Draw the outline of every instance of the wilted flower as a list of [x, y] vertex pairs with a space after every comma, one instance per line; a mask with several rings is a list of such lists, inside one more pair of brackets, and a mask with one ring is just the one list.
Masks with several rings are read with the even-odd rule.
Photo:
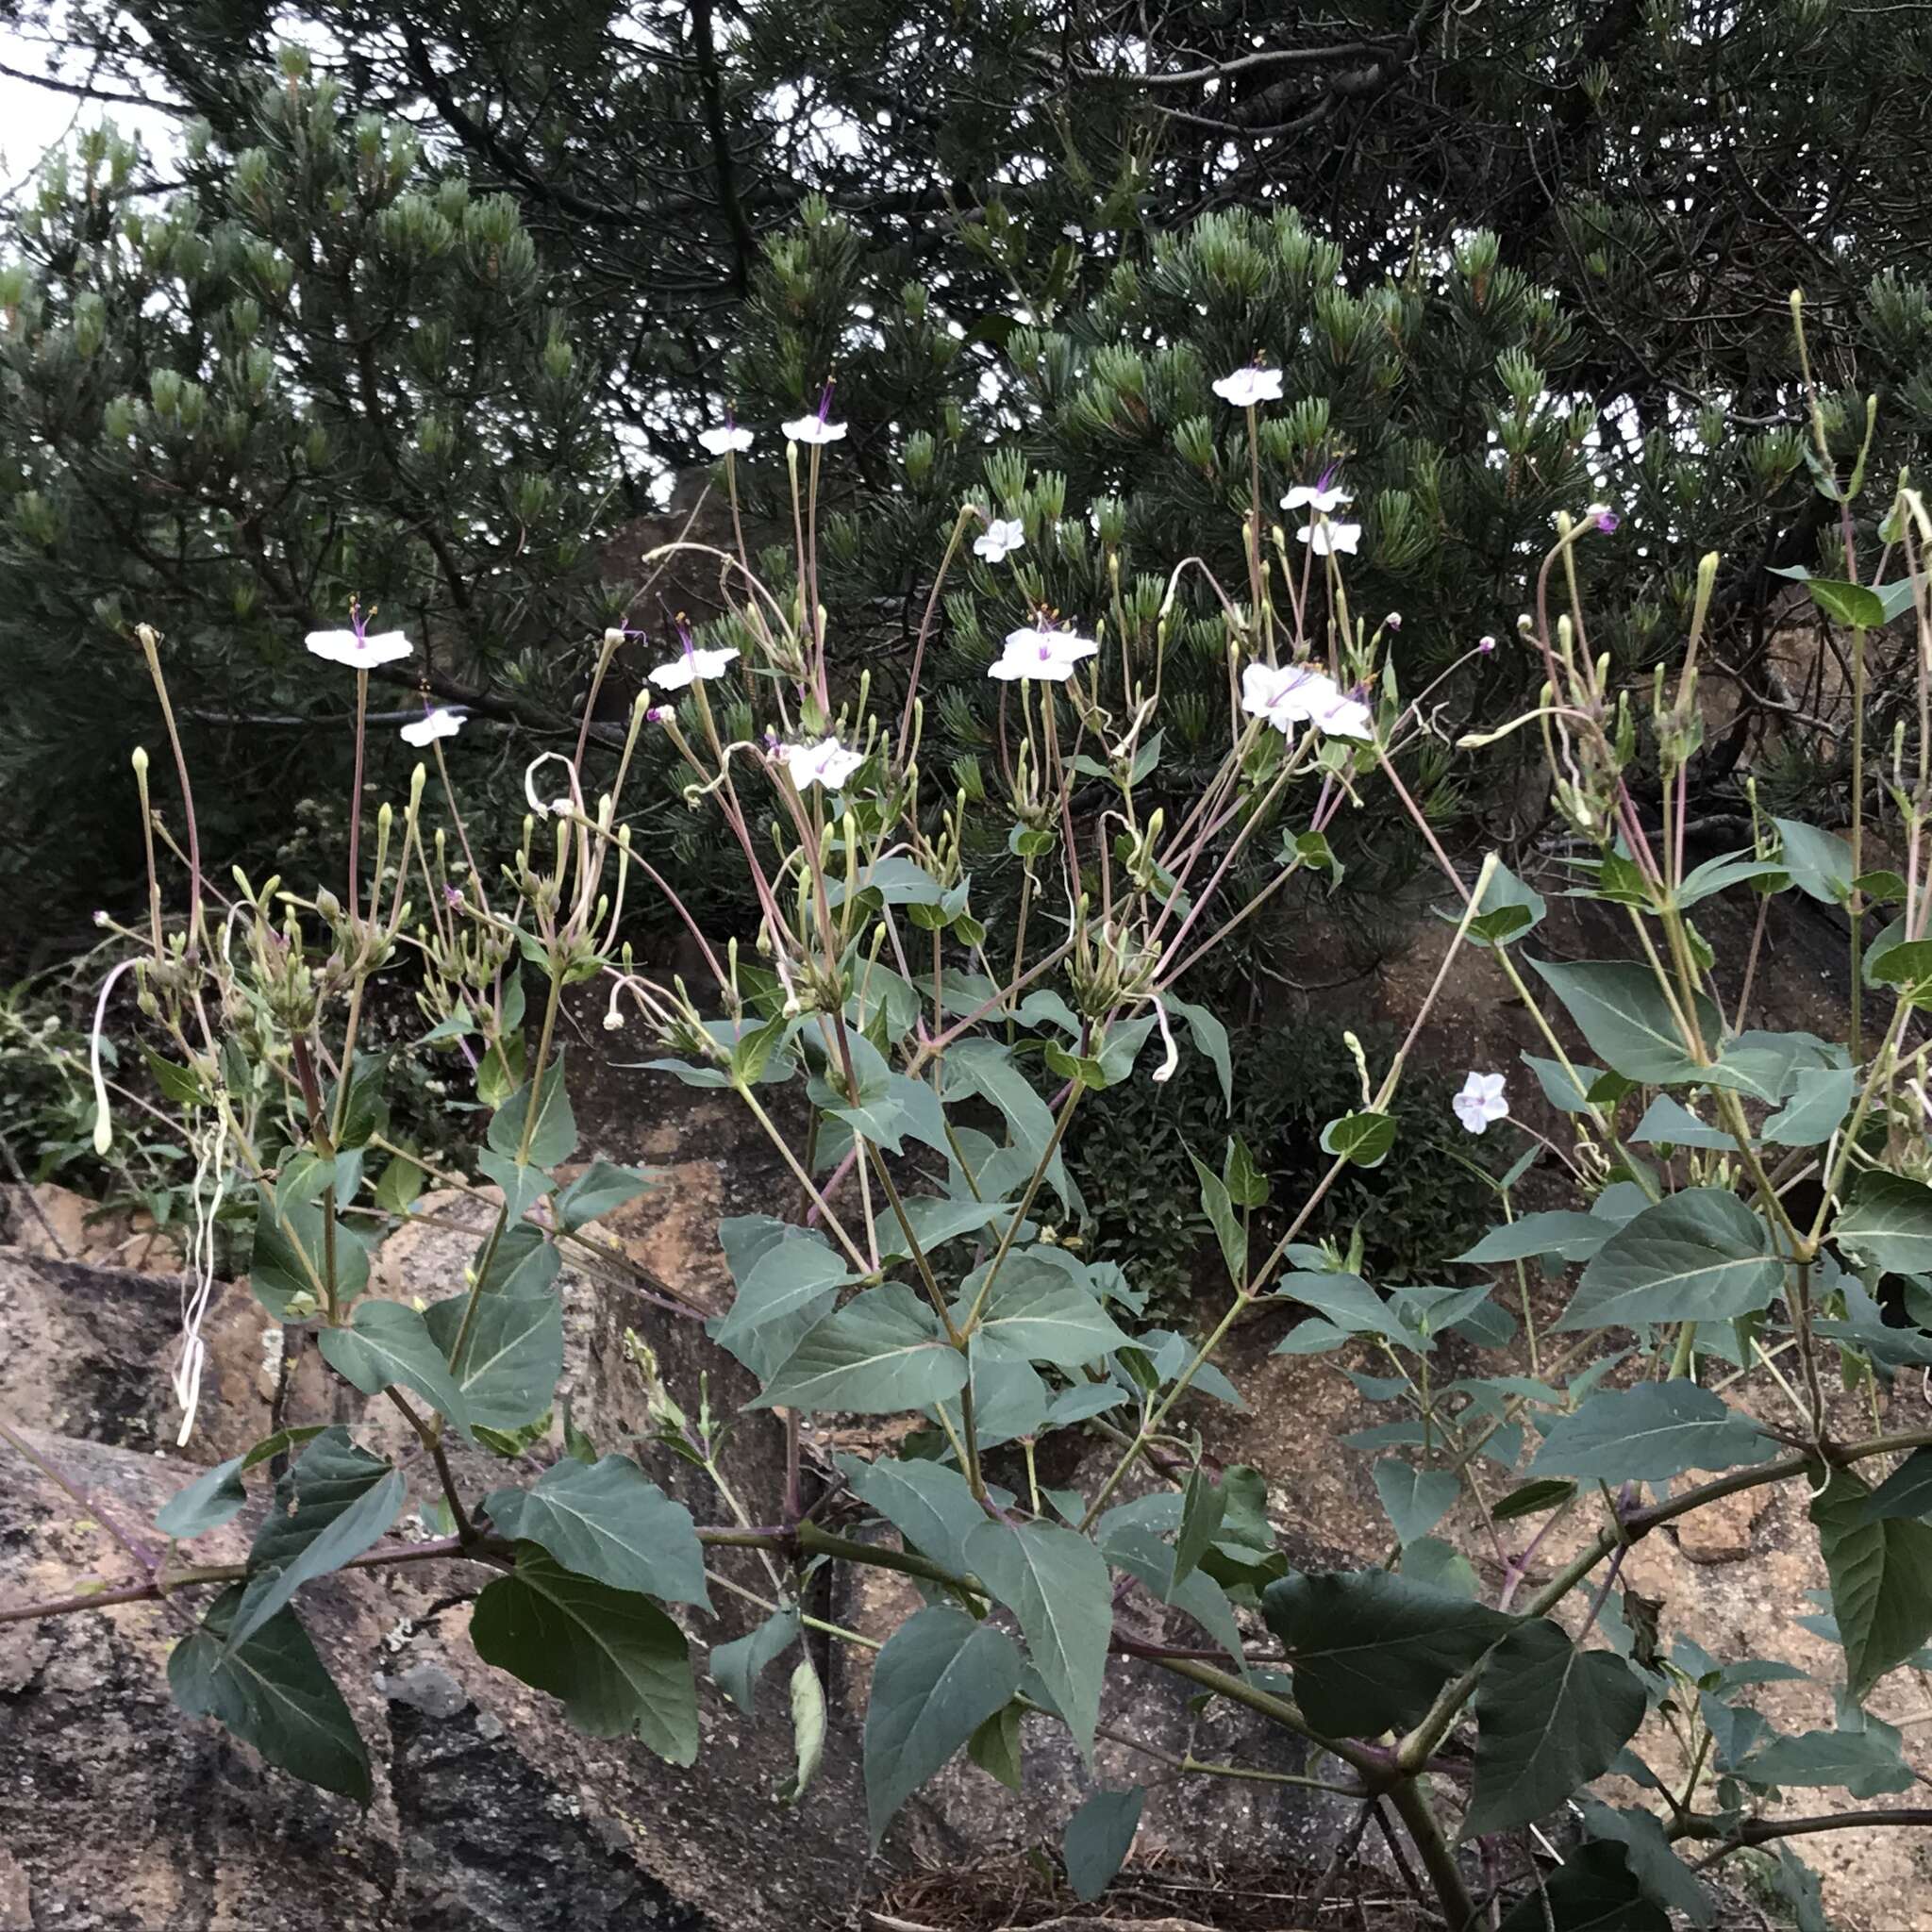
[[828, 421], [832, 396], [832, 384], [828, 381], [824, 388], [817, 412], [785, 422], [781, 431], [789, 441], [814, 445], [824, 445], [846, 437], [848, 425]]
[[1232, 406], [1246, 408], [1262, 402], [1280, 400], [1283, 394], [1283, 379], [1280, 370], [1262, 366], [1257, 363], [1242, 367], [1213, 382], [1211, 386], [1215, 394]]
[[1098, 653], [1098, 643], [1072, 633], [1048, 626], [1024, 626], [1008, 635], [1002, 657], [988, 668], [987, 676], [1003, 681], [1028, 680], [1064, 682], [1070, 677], [1076, 663]]
[[1301, 527], [1297, 532], [1298, 541], [1310, 546], [1315, 556], [1324, 557], [1338, 554], [1357, 555], [1361, 532], [1360, 524], [1342, 522], [1337, 523], [1324, 520]]
[[975, 539], [973, 546], [974, 554], [990, 564], [1003, 562], [1007, 557], [1024, 546], [1025, 540], [1024, 523], [1018, 519], [992, 519], [984, 533]]
[[1492, 634], [1485, 634], [1479, 639], [1476, 648], [1479, 653], [1487, 655], [1493, 652], [1496, 647], [1496, 640]]
[[460, 731], [465, 722], [464, 713], [441, 707], [429, 708], [421, 720], [403, 725], [399, 733], [406, 742], [421, 749], [438, 740], [454, 737]]
[[829, 790], [841, 788], [865, 762], [865, 754], [842, 747], [834, 737], [810, 744], [785, 744], [777, 748], [794, 786], [801, 791], [820, 783]]
[[1509, 1106], [1505, 1091], [1505, 1077], [1499, 1074], [1485, 1074], [1472, 1071], [1459, 1092], [1453, 1097], [1452, 1105], [1460, 1123], [1469, 1133], [1482, 1135], [1491, 1123], [1508, 1117]]
[[1400, 612], [1391, 610], [1385, 617], [1382, 627], [1389, 630], [1397, 631], [1401, 630], [1403, 619]]
[[308, 652], [322, 658], [361, 671], [408, 657], [414, 648], [406, 635], [398, 630], [370, 636], [358, 617], [352, 629], [319, 630], [308, 633], [305, 641]]
[[671, 722], [675, 717], [675, 708], [668, 706], [655, 706], [647, 709], [645, 713], [646, 722], [656, 724], [663, 724]]
[[1621, 520], [1617, 513], [1607, 508], [1601, 508], [1596, 513], [1594, 519], [1596, 529], [1605, 534], [1613, 534], [1619, 526]]
[[714, 457], [749, 450], [753, 441], [752, 433], [737, 425], [728, 412], [724, 426], [711, 428], [700, 432], [698, 440], [702, 447]]
[[1353, 501], [1353, 494], [1336, 483], [1337, 466], [1331, 463], [1323, 472], [1314, 485], [1295, 485], [1281, 498], [1281, 507], [1291, 511], [1305, 508], [1313, 508], [1326, 516]]

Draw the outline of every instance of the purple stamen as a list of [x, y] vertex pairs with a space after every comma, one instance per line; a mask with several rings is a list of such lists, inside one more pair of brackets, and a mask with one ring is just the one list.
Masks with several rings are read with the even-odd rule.
[[833, 382], [829, 376], [824, 386], [817, 414], [819, 422], [823, 425], [828, 421], [832, 403]]

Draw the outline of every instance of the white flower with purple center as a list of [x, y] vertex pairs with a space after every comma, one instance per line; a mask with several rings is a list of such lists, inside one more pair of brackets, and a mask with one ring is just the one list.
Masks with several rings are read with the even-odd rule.
[[843, 747], [835, 738], [827, 738], [812, 744], [782, 744], [777, 747], [792, 783], [801, 792], [817, 784], [834, 791], [843, 786], [865, 762], [865, 754]]
[[353, 628], [311, 631], [305, 640], [308, 650], [320, 658], [362, 671], [411, 656], [414, 647], [400, 630], [368, 635], [358, 616], [353, 622]]
[[423, 748], [439, 740], [455, 737], [462, 728], [466, 719], [463, 713], [447, 708], [438, 707], [428, 709], [421, 720], [403, 725], [399, 734], [405, 741], [414, 747]]
[[829, 422], [833, 384], [826, 382], [816, 412], [785, 422], [781, 426], [787, 441], [818, 446], [842, 440], [847, 435], [848, 425]]
[[1261, 402], [1279, 401], [1283, 395], [1283, 380], [1281, 371], [1256, 363], [1238, 369], [1211, 385], [1214, 393], [1231, 406], [1249, 409]]
[[738, 425], [728, 411], [724, 426], [709, 428], [700, 432], [698, 439], [701, 445], [708, 454], [717, 457], [747, 451], [753, 444], [753, 433]]
[[1074, 633], [1049, 626], [1024, 626], [1008, 635], [1001, 658], [988, 668], [987, 676], [1003, 681], [1068, 681], [1078, 662], [1098, 654], [1098, 643]]
[[680, 690], [719, 676], [740, 655], [735, 647], [709, 649], [697, 647], [688, 627], [680, 621], [677, 625], [682, 647], [679, 657], [652, 668], [648, 674], [650, 681], [661, 689], [669, 691]]
[[1307, 722], [1327, 735], [1373, 740], [1373, 721], [1368, 707], [1353, 696], [1341, 693], [1327, 675], [1306, 664], [1277, 666], [1254, 661], [1243, 668], [1241, 709], [1263, 719], [1291, 739], [1296, 724]]
[[974, 541], [973, 548], [975, 555], [990, 564], [1004, 562], [1007, 557], [1024, 546], [1025, 539], [1024, 522], [1016, 519], [991, 519], [986, 530]]
[[1353, 494], [1336, 482], [1338, 465], [1331, 464], [1325, 468], [1313, 485], [1298, 485], [1291, 487], [1280, 500], [1282, 508], [1291, 511], [1310, 507], [1325, 516], [1353, 502]]
[[1463, 1087], [1453, 1098], [1452, 1105], [1460, 1123], [1469, 1133], [1479, 1135], [1485, 1133], [1489, 1125], [1508, 1116], [1509, 1105], [1505, 1090], [1505, 1077], [1499, 1074], [1487, 1074], [1471, 1071]]

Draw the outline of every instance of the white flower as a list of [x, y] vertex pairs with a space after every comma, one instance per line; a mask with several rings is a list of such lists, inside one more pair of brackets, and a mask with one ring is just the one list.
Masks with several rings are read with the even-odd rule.
[[841, 440], [847, 435], [848, 425], [829, 423], [822, 414], [814, 413], [785, 422], [782, 425], [782, 431], [787, 440], [810, 445], [824, 445]]
[[1232, 406], [1246, 408], [1262, 402], [1280, 400], [1283, 394], [1283, 378], [1279, 369], [1266, 368], [1257, 364], [1245, 366], [1216, 381], [1211, 386], [1214, 393]]
[[1296, 484], [1281, 498], [1281, 507], [1291, 511], [1305, 508], [1313, 508], [1326, 516], [1353, 501], [1352, 493], [1340, 486], [1337, 480], [1337, 465], [1331, 462], [1322, 473], [1313, 486]]
[[1024, 523], [1018, 519], [992, 519], [985, 532], [974, 540], [973, 547], [975, 555], [991, 564], [1000, 563], [1011, 553], [1023, 547], [1025, 541]]
[[987, 676], [1000, 680], [1067, 681], [1077, 662], [1098, 654], [1098, 643], [1067, 631], [1024, 625], [1007, 636], [1003, 656], [988, 669]]
[[780, 745], [778, 749], [793, 784], [801, 791], [821, 783], [828, 790], [838, 790], [865, 763], [865, 754], [842, 747], [836, 739], [828, 738], [812, 744]]
[[438, 740], [454, 737], [460, 731], [465, 721], [464, 714], [446, 708], [439, 707], [428, 710], [421, 720], [403, 725], [399, 734], [406, 742], [418, 748], [425, 747]]
[[1491, 1123], [1508, 1117], [1509, 1106], [1505, 1091], [1505, 1079], [1501, 1074], [1486, 1074], [1471, 1071], [1460, 1091], [1453, 1097], [1452, 1105], [1460, 1123], [1469, 1133], [1481, 1135]]
[[1352, 696], [1331, 690], [1322, 699], [1313, 713], [1313, 723], [1323, 733], [1372, 742], [1374, 735], [1373, 714], [1367, 705]]
[[649, 673], [651, 682], [665, 690], [678, 690], [718, 676], [740, 654], [735, 648], [701, 649], [687, 642], [680, 657], [652, 668]]
[[1317, 557], [1324, 557], [1338, 554], [1357, 555], [1362, 525], [1353, 523], [1332, 523], [1324, 520], [1297, 530], [1298, 541], [1310, 546]]
[[1399, 631], [1402, 626], [1402, 616], [1399, 611], [1391, 610], [1385, 617], [1383, 621], [1383, 627], [1392, 631]]
[[749, 449], [753, 441], [752, 432], [727, 421], [725, 425], [701, 431], [698, 440], [702, 447], [712, 456], [723, 456], [728, 453], [741, 453]]
[[1363, 703], [1339, 691], [1331, 677], [1304, 664], [1274, 666], [1253, 661], [1243, 668], [1241, 709], [1250, 714], [1261, 717], [1290, 738], [1296, 724], [1307, 721], [1329, 735], [1373, 740], [1372, 714]]
[[404, 632], [392, 631], [370, 636], [357, 629], [310, 631], [305, 640], [308, 650], [319, 658], [361, 671], [411, 656], [413, 647]]

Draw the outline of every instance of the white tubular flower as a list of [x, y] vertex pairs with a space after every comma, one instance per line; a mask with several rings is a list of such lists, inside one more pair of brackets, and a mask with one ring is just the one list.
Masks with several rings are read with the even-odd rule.
[[1317, 557], [1325, 557], [1338, 554], [1354, 555], [1357, 553], [1361, 530], [1360, 524], [1342, 522], [1329, 522], [1324, 520], [1304, 526], [1297, 531], [1298, 541], [1310, 546]]
[[1312, 712], [1312, 723], [1324, 734], [1373, 742], [1374, 736], [1373, 713], [1367, 704], [1350, 695], [1337, 691], [1331, 685], [1320, 697]]
[[1164, 1004], [1158, 996], [1153, 1002], [1155, 1015], [1165, 1051], [1161, 1064], [1153, 1072], [1152, 1080], [1157, 1084], [1164, 1084], [1170, 1080], [1179, 1064], [1178, 1049], [1171, 1029]]
[[1261, 717], [1291, 738], [1297, 724], [1316, 719], [1320, 709], [1338, 699], [1333, 683], [1322, 673], [1305, 665], [1276, 666], [1252, 661], [1243, 668], [1241, 708], [1247, 713]]
[[816, 415], [808, 415], [784, 422], [782, 431], [788, 441], [813, 445], [824, 445], [844, 439], [848, 432], [848, 425], [831, 423]]
[[358, 628], [311, 631], [306, 636], [306, 648], [316, 657], [358, 670], [365, 670], [411, 656], [413, 647], [407, 636], [398, 630], [371, 636]]
[[698, 441], [708, 454], [716, 457], [747, 451], [753, 444], [753, 433], [728, 420], [724, 426], [709, 428], [699, 433]]
[[719, 676], [740, 655], [736, 648], [702, 649], [687, 642], [680, 657], [650, 669], [650, 681], [664, 690], [677, 690]]
[[1503, 1074], [1471, 1071], [1460, 1092], [1453, 1097], [1452, 1105], [1460, 1123], [1468, 1132], [1481, 1136], [1493, 1122], [1508, 1117], [1509, 1109]]
[[843, 747], [835, 738], [828, 738], [812, 744], [779, 745], [778, 756], [782, 758], [792, 783], [801, 792], [817, 784], [830, 791], [841, 789], [865, 762], [865, 754]]
[[1067, 682], [1077, 663], [1098, 654], [1098, 643], [1069, 632], [1047, 627], [1024, 626], [1008, 635], [1002, 657], [988, 668], [987, 676], [1003, 681], [1031, 680]]
[[423, 748], [436, 741], [455, 737], [461, 729], [465, 722], [464, 713], [438, 706], [428, 710], [421, 720], [403, 725], [399, 734], [405, 741], [414, 747]]
[[1283, 393], [1283, 379], [1280, 370], [1254, 364], [1238, 369], [1211, 385], [1214, 393], [1231, 406], [1245, 408], [1265, 402], [1281, 400]]
[[1024, 524], [1020, 519], [991, 520], [986, 531], [974, 540], [973, 548], [975, 555], [990, 564], [1001, 563], [1009, 555], [1024, 546], [1025, 541]]

